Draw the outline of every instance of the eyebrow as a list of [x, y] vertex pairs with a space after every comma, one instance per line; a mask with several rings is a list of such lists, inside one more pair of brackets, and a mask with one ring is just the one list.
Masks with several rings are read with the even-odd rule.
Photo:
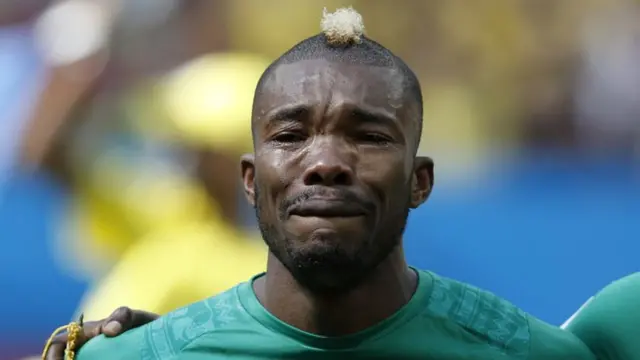
[[[311, 111], [311, 107], [307, 104], [299, 104], [285, 105], [273, 110], [266, 115], [267, 127], [271, 127], [278, 123], [291, 121], [296, 122], [301, 122], [306, 120]], [[349, 111], [352, 118], [363, 124], [372, 124], [383, 125], [394, 129], [399, 130], [399, 124], [397, 119], [392, 115], [384, 111], [358, 106], [353, 106]]]
[[268, 123], [278, 122], [290, 120], [294, 120], [299, 121], [309, 113], [310, 109], [308, 105], [304, 104], [295, 104], [293, 105], [286, 105], [278, 108], [267, 114], [266, 118], [267, 118]]
[[383, 125], [393, 128], [398, 128], [398, 122], [396, 118], [387, 112], [371, 109], [360, 107], [354, 107], [351, 111], [351, 115], [359, 121], [363, 123], [369, 123]]

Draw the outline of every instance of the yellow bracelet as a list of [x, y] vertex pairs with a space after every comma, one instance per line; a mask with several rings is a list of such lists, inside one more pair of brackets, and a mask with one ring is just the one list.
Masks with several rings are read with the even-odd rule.
[[71, 322], [70, 324], [62, 326], [56, 329], [49, 338], [44, 348], [42, 355], [42, 360], [46, 360], [46, 356], [50, 348], [55, 337], [59, 334], [65, 331], [68, 333], [67, 338], [68, 338], [65, 349], [64, 360], [74, 360], [75, 356], [76, 344], [82, 332], [83, 320], [82, 314], [78, 322]]

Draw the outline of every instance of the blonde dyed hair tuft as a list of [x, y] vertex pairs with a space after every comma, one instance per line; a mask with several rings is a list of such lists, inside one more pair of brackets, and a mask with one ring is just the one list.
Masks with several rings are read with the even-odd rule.
[[321, 29], [326, 38], [328, 43], [333, 46], [345, 46], [360, 43], [365, 29], [362, 17], [358, 12], [351, 7], [338, 9], [334, 12], [329, 12], [325, 7], [321, 22]]

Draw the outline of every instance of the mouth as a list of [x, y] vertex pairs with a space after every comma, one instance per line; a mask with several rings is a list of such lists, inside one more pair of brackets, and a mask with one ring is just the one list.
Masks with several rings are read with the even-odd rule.
[[292, 207], [289, 212], [289, 216], [312, 217], [326, 218], [349, 217], [365, 216], [367, 212], [364, 207], [356, 203], [341, 200], [317, 199], [310, 199]]

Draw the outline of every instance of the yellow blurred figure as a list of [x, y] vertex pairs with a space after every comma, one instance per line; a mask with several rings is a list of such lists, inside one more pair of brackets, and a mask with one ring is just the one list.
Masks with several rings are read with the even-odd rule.
[[[131, 108], [151, 108], [156, 116], [137, 116], [136, 125], [142, 133], [153, 134], [157, 138], [188, 146], [198, 151], [198, 179], [185, 172], [146, 165], [139, 175], [131, 176], [137, 169], [118, 169], [117, 160], [104, 160], [105, 166], [94, 165], [93, 176], [80, 183], [85, 195], [80, 196], [75, 208], [76, 224], [87, 237], [78, 243], [91, 254], [84, 257], [105, 260], [114, 259], [115, 263], [82, 302], [80, 309], [88, 320], [106, 317], [118, 306], [125, 305], [162, 314], [181, 306], [218, 293], [266, 269], [266, 249], [257, 234], [249, 234], [238, 227], [237, 211], [239, 176], [239, 155], [251, 149], [251, 105], [255, 86], [269, 62], [256, 56], [241, 54], [212, 54], [192, 61], [172, 72], [158, 83], [142, 105], [136, 101]], [[111, 189], [105, 197], [103, 189]]]

